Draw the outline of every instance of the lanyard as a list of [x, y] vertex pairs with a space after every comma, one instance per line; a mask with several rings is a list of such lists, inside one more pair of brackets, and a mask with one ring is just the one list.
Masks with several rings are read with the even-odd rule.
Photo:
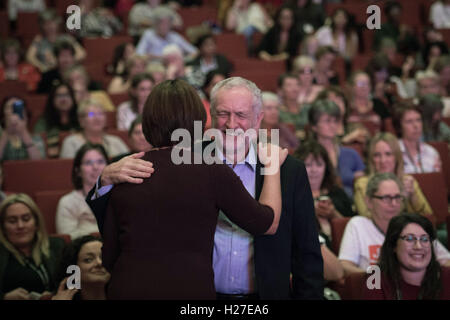
[[30, 261], [30, 259], [25, 257], [25, 264], [29, 267], [34, 271], [35, 271], [41, 280], [45, 288], [48, 289], [49, 287], [49, 277], [47, 271], [44, 266], [42, 262], [39, 267], [36, 267], [32, 261]]
[[419, 169], [421, 169], [417, 172], [417, 168], [416, 163], [410, 153], [405, 144], [404, 147], [405, 145], [405, 150], [408, 157], [414, 167], [414, 171], [416, 172], [419, 173], [424, 172], [422, 164], [421, 153], [420, 147], [420, 143], [417, 144], [418, 155]]

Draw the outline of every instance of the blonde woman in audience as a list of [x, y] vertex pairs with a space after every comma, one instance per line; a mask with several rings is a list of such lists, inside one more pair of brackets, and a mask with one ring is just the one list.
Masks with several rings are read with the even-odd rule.
[[128, 147], [119, 137], [105, 133], [106, 119], [105, 112], [102, 105], [94, 100], [87, 100], [82, 102], [78, 109], [78, 117], [80, 125], [83, 130], [79, 133], [73, 134], [65, 138], [63, 142], [60, 157], [63, 158], [74, 158], [78, 150], [87, 142], [103, 145], [109, 157], [113, 157], [129, 151]]
[[43, 217], [38, 207], [30, 197], [23, 193], [7, 196], [0, 207], [0, 299], [9, 300], [25, 300], [38, 299], [42, 296], [48, 295], [57, 288], [56, 274], [64, 244], [63, 240], [59, 238], [48, 238]]
[[[102, 105], [105, 111], [115, 111], [115, 106], [106, 92], [100, 89], [100, 85], [99, 85], [92, 81], [90, 81], [90, 78], [85, 68], [81, 65], [77, 65], [70, 68], [64, 72], [63, 77], [66, 82], [69, 83], [74, 91], [76, 100], [79, 105], [83, 100], [91, 99], [95, 100]], [[89, 90], [89, 86], [94, 87], [93, 90]]]
[[119, 105], [117, 112], [117, 128], [120, 130], [129, 130], [131, 123], [135, 120], [137, 116], [142, 114], [146, 100], [151, 91], [154, 84], [153, 78], [147, 73], [141, 73], [134, 76], [131, 83], [131, 87], [129, 93], [131, 99]]
[[24, 100], [14, 96], [6, 97], [0, 107], [0, 123], [3, 130], [2, 130], [0, 138], [0, 160], [20, 160], [31, 159], [33, 160], [45, 158], [45, 143], [39, 135], [32, 135], [28, 128], [28, 121], [29, 115], [27, 107]]
[[442, 170], [442, 163], [439, 154], [434, 147], [426, 143], [422, 142], [423, 127], [422, 116], [420, 109], [411, 103], [405, 102], [401, 102], [394, 106], [393, 126], [397, 133], [397, 136], [400, 137], [399, 141], [400, 149], [403, 155], [404, 169], [404, 173], [417, 173], [438, 172]]
[[315, 61], [311, 58], [307, 56], [298, 56], [294, 61], [294, 68], [293, 72], [298, 75], [300, 90], [299, 95], [297, 100], [300, 105], [312, 103], [316, 98], [319, 93], [324, 87], [319, 85], [314, 84], [314, 79]]
[[[383, 244], [389, 223], [393, 217], [400, 215], [403, 211], [403, 186], [394, 173], [377, 173], [370, 178], [367, 186], [366, 197], [366, 202], [371, 214], [371, 218], [360, 216], [356, 216], [350, 219], [346, 226], [340, 247], [339, 258], [344, 268], [346, 276], [352, 273], [365, 273], [368, 267], [378, 262], [380, 248]], [[436, 239], [433, 244], [436, 255], [436, 260], [443, 266], [450, 266], [450, 254], [446, 248]]]
[[147, 66], [145, 70], [145, 72], [151, 75], [154, 80], [154, 84], [155, 86], [160, 83], [166, 80], [166, 69], [164, 65], [160, 62], [156, 61], [151, 61]]
[[[57, 292], [52, 298], [52, 300], [106, 300], [106, 286], [111, 276], [109, 272], [102, 266], [102, 249], [103, 243], [102, 239], [92, 235], [87, 235], [76, 239], [64, 250], [59, 273], [61, 281]], [[67, 289], [66, 284], [68, 279], [66, 271], [68, 267], [76, 264], [80, 269], [81, 279], [81, 289]]]
[[69, 34], [61, 34], [60, 29], [62, 19], [61, 18], [54, 9], [48, 9], [40, 14], [39, 18], [40, 34], [36, 35], [28, 49], [26, 56], [27, 61], [34, 66], [39, 69], [42, 73], [56, 67], [56, 58], [53, 52], [53, 45], [58, 41], [65, 40], [71, 43], [75, 50], [75, 60], [78, 62], [82, 61], [86, 56], [86, 52], [80, 44], [76, 40], [76, 39]]
[[110, 94], [121, 94], [125, 93], [129, 90], [133, 76], [139, 73], [145, 72], [147, 65], [147, 58], [144, 56], [138, 55], [134, 55], [128, 59], [126, 63], [126, 72], [121, 75], [116, 75], [111, 81], [108, 87], [107, 92]]
[[56, 215], [56, 229], [57, 233], [70, 235], [72, 239], [95, 232], [99, 232], [96, 219], [88, 205], [84, 200], [88, 192], [95, 184], [96, 180], [108, 162], [108, 157], [103, 145], [87, 143], [78, 150], [73, 163], [72, 172], [72, 183], [75, 189], [61, 198], [58, 204]]
[[422, 192], [418, 183], [414, 177], [410, 175], [404, 174], [404, 165], [402, 153], [397, 138], [390, 133], [382, 132], [374, 136], [370, 142], [368, 148], [368, 174], [356, 180], [355, 184], [354, 201], [358, 214], [371, 218], [371, 213], [366, 203], [365, 198], [368, 182], [371, 176], [377, 173], [394, 173], [401, 183], [404, 191], [403, 195], [405, 203], [404, 203], [406, 211], [412, 213], [419, 213], [423, 215], [432, 215], [432, 210], [427, 200]]

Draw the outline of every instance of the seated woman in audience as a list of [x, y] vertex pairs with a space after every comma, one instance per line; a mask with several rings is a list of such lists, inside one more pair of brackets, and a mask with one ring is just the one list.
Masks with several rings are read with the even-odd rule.
[[[61, 281], [57, 292], [52, 298], [52, 300], [106, 300], [106, 286], [110, 278], [110, 274], [102, 265], [102, 252], [103, 240], [92, 235], [87, 235], [76, 239], [68, 246], [64, 250], [59, 272]], [[77, 265], [80, 269], [80, 281], [81, 289], [68, 289], [66, 285], [68, 278], [67, 273], [67, 267]]]
[[[286, 148], [292, 153], [299, 145], [299, 141], [291, 129], [284, 124], [280, 123], [279, 115], [279, 111], [281, 104], [279, 99], [277, 95], [271, 92], [262, 92], [262, 105], [264, 113], [264, 116], [261, 123], [261, 129], [267, 129], [267, 137], [269, 142], [279, 145], [282, 148]], [[278, 141], [272, 140], [272, 130], [278, 130]]]
[[143, 0], [135, 3], [129, 12], [128, 19], [128, 33], [132, 36], [137, 38], [141, 37], [146, 30], [150, 28], [154, 27], [155, 21], [154, 12], [156, 8], [160, 7], [164, 7], [168, 9], [172, 12], [173, 26], [174, 28], [179, 29], [183, 26], [183, 22], [181, 17], [176, 11], [172, 9], [170, 5], [166, 4], [161, 4], [162, 0]]
[[337, 86], [331, 86], [323, 90], [317, 95], [317, 99], [327, 99], [335, 103], [339, 107], [341, 115], [338, 125], [337, 134], [342, 144], [346, 144], [359, 143], [365, 145], [370, 135], [367, 129], [362, 125], [358, 125], [354, 124], [350, 125], [347, 125], [346, 120], [348, 113], [347, 103], [347, 99], [343, 91]]
[[75, 189], [71, 192], [63, 196], [59, 201], [56, 213], [56, 229], [57, 233], [70, 235], [72, 239], [95, 232], [99, 232], [96, 219], [88, 205], [84, 200], [88, 192], [95, 184], [98, 177], [108, 162], [108, 158], [105, 150], [103, 146], [98, 144], [85, 143], [78, 151], [73, 162], [72, 173], [72, 183]]
[[9, 300], [24, 300], [39, 299], [41, 295], [47, 295], [57, 288], [56, 274], [64, 244], [63, 240], [59, 238], [49, 238], [45, 229], [44, 219], [37, 206], [31, 198], [23, 193], [19, 193], [7, 197], [0, 206], [0, 219], [1, 223], [0, 234], [0, 299]]
[[133, 120], [135, 120], [137, 116], [142, 114], [144, 106], [148, 96], [150, 93], [154, 84], [154, 80], [149, 74], [145, 73], [141, 73], [134, 76], [131, 82], [131, 87], [129, 93], [131, 99], [119, 105], [117, 111], [117, 128], [120, 130], [129, 130], [131, 124]]
[[400, 149], [399, 143], [396, 137], [390, 133], [382, 132], [374, 136], [370, 142], [368, 148], [368, 156], [367, 160], [368, 168], [368, 175], [358, 178], [355, 183], [354, 201], [358, 214], [370, 218], [371, 214], [365, 200], [368, 182], [371, 176], [377, 173], [394, 173], [398, 179], [402, 184], [404, 201], [406, 211], [412, 213], [419, 213], [423, 215], [432, 215], [432, 210], [427, 200], [423, 194], [419, 185], [415, 178], [410, 175], [404, 174], [404, 165], [402, 153]]
[[60, 139], [59, 134], [63, 131], [75, 131], [80, 129], [77, 114], [77, 104], [73, 90], [67, 83], [61, 83], [53, 87], [48, 97], [44, 113], [37, 122], [34, 128], [34, 133], [37, 134], [46, 133], [47, 145], [47, 156], [50, 158], [55, 158], [59, 157], [60, 147]]
[[380, 288], [370, 290], [364, 285], [363, 299], [368, 300], [450, 300], [450, 269], [446, 267], [441, 267], [436, 260], [436, 251], [434, 245], [436, 234], [430, 221], [422, 216], [415, 214], [405, 214], [392, 218], [387, 229], [385, 240], [380, 250], [380, 257], [378, 262], [381, 272]]
[[371, 97], [371, 82], [367, 73], [361, 71], [357, 71], [351, 76], [349, 81], [351, 88], [350, 112], [347, 118], [347, 123], [359, 123], [364, 122], [372, 126], [374, 131], [377, 132], [381, 130], [382, 123], [382, 119], [379, 114], [375, 110], [375, 104]]
[[303, 142], [296, 152], [294, 156], [304, 162], [308, 175], [310, 185], [314, 201], [316, 216], [320, 226], [320, 233], [326, 240], [327, 246], [331, 247], [331, 220], [335, 218], [340, 218], [344, 216], [350, 217], [355, 215], [352, 209], [352, 201], [341, 187], [333, 167], [330, 162], [327, 152], [319, 143], [313, 140]]
[[130, 147], [130, 152], [125, 153], [117, 156], [112, 159], [111, 162], [115, 162], [118, 161], [124, 157], [133, 154], [133, 153], [146, 152], [150, 151], [153, 147], [150, 143], [147, 142], [143, 133], [142, 124], [142, 115], [138, 115], [134, 121], [132, 122], [130, 127], [128, 131], [128, 140]]
[[151, 61], [153, 62], [149, 62], [145, 70], [145, 72], [151, 75], [154, 80], [154, 85], [156, 85], [166, 80], [166, 69], [164, 65], [160, 62], [158, 61]]
[[223, 55], [217, 53], [217, 47], [215, 37], [211, 34], [207, 34], [198, 38], [196, 42], [196, 47], [198, 48], [199, 52], [198, 56], [192, 60], [186, 63], [187, 68], [191, 69], [190, 72], [195, 74], [199, 77], [200, 87], [204, 82], [204, 78], [206, 77], [207, 73], [213, 70], [218, 70], [225, 74], [230, 74], [233, 70], [233, 66], [231, 62]]
[[450, 96], [450, 54], [446, 55], [438, 58], [434, 66], [434, 70], [439, 76], [440, 80], [441, 92], [441, 96], [446, 97]]
[[344, 189], [349, 196], [353, 196], [353, 180], [363, 175], [364, 165], [360, 155], [353, 149], [346, 147], [340, 146], [337, 137], [337, 127], [341, 116], [339, 108], [335, 103], [329, 100], [316, 100], [309, 111], [309, 121], [313, 135], [317, 140], [326, 150], [330, 159], [332, 166], [337, 172], [342, 181]]
[[293, 73], [297, 74], [299, 81], [299, 93], [297, 101], [301, 107], [307, 107], [304, 105], [310, 104], [316, 99], [318, 94], [323, 88], [323, 87], [314, 83], [314, 77], [315, 63], [313, 59], [309, 57], [305, 56], [299, 56], [294, 60]]
[[35, 91], [41, 78], [40, 72], [31, 65], [27, 63], [22, 61], [21, 45], [18, 40], [14, 39], [8, 39], [3, 42], [2, 47], [0, 51], [1, 55], [2, 66], [0, 66], [0, 83], [9, 80], [16, 80], [21, 81], [25, 83], [28, 91]]
[[291, 64], [293, 59], [297, 54], [299, 45], [301, 38], [296, 28], [294, 17], [294, 12], [292, 8], [287, 6], [283, 6], [278, 9], [274, 19], [275, 23], [267, 32], [263, 37], [260, 44], [259, 43], [258, 54], [259, 58], [268, 61], [287, 61], [288, 69]]
[[19, 160], [32, 159], [32, 160], [45, 158], [45, 143], [39, 135], [32, 135], [27, 127], [29, 115], [25, 102], [18, 97], [11, 96], [13, 97], [6, 97], [1, 105], [0, 112], [0, 123], [3, 130], [0, 137], [0, 160]]
[[133, 55], [126, 62], [126, 66], [124, 74], [114, 76], [111, 81], [108, 87], [107, 92], [110, 94], [122, 94], [126, 93], [129, 89], [131, 84], [131, 80], [136, 74], [144, 72], [146, 68], [147, 64], [147, 59], [145, 56]]
[[449, 53], [448, 47], [445, 41], [434, 41], [426, 44], [423, 51], [423, 56], [426, 68], [426, 69], [433, 70], [436, 62], [441, 56], [446, 55]]
[[[393, 217], [402, 214], [403, 200], [403, 188], [401, 183], [393, 173], [377, 173], [371, 177], [367, 185], [366, 198], [367, 205], [371, 213], [371, 218], [360, 216], [356, 216], [350, 219], [346, 226], [340, 247], [339, 258], [344, 268], [346, 275], [357, 272], [365, 273], [367, 268], [371, 265], [377, 264], [379, 256], [379, 250], [383, 244], [389, 223]], [[436, 239], [433, 244], [436, 255], [436, 259], [442, 266], [450, 266], [450, 254], [444, 246]]]
[[345, 60], [350, 62], [353, 57], [357, 54], [358, 48], [358, 37], [352, 25], [349, 14], [344, 8], [337, 8], [331, 16], [331, 25], [325, 25], [318, 29], [315, 35], [320, 46], [332, 46]]
[[85, 100], [78, 108], [78, 117], [80, 125], [82, 129], [80, 133], [73, 134], [65, 138], [63, 142], [60, 157], [63, 158], [74, 158], [79, 149], [87, 142], [103, 145], [109, 158], [130, 151], [126, 145], [119, 137], [105, 133], [106, 119], [105, 112], [102, 106], [94, 100]]
[[116, 47], [114, 50], [112, 62], [107, 68], [108, 73], [115, 76], [123, 76], [126, 71], [126, 61], [135, 54], [135, 45], [131, 42], [124, 42]]
[[330, 46], [323, 46], [318, 48], [315, 54], [316, 66], [314, 76], [315, 83], [322, 86], [327, 87], [330, 85], [339, 85], [339, 76], [333, 68], [333, 65], [336, 58], [336, 51]]
[[227, 30], [232, 31], [245, 36], [250, 54], [253, 49], [253, 45], [252, 38], [255, 32], [259, 32], [265, 34], [269, 28], [273, 25], [273, 21], [262, 5], [252, 0], [234, 0], [232, 7], [228, 10], [226, 18], [225, 26]]
[[118, 33], [122, 30], [122, 24], [118, 18], [107, 8], [96, 5], [95, 0], [79, 0], [78, 4], [81, 9], [81, 27], [79, 30], [79, 35], [82, 37], [111, 37]]
[[76, 100], [79, 105], [83, 100], [92, 99], [103, 105], [104, 111], [115, 111], [115, 107], [113, 103], [107, 93], [101, 89], [101, 85], [95, 81], [91, 80], [85, 68], [81, 65], [76, 65], [71, 67], [64, 72], [63, 77], [66, 82], [70, 84], [74, 91]]
[[435, 94], [427, 94], [420, 97], [418, 107], [422, 114], [423, 118], [423, 142], [436, 141], [444, 141], [450, 144], [450, 129], [448, 125], [442, 120], [442, 114], [444, 107], [440, 96]]
[[34, 66], [39, 69], [41, 73], [48, 71], [56, 67], [56, 58], [53, 52], [53, 45], [58, 41], [64, 40], [71, 43], [75, 50], [75, 61], [80, 62], [86, 57], [86, 53], [83, 47], [77, 42], [75, 38], [68, 34], [61, 34], [60, 29], [62, 19], [61, 18], [54, 9], [48, 9], [40, 14], [39, 18], [40, 34], [36, 35], [28, 49], [26, 56], [27, 61]]
[[438, 152], [430, 145], [421, 141], [423, 130], [422, 116], [419, 109], [411, 103], [401, 102], [394, 106], [393, 125], [399, 139], [400, 148], [403, 155], [404, 167], [404, 173], [421, 173], [442, 171], [442, 163]]
[[189, 77], [185, 64], [182, 51], [176, 44], [170, 44], [166, 45], [162, 51], [162, 61], [166, 69], [166, 79], [169, 80], [182, 79], [187, 81], [195, 87], [198, 87], [198, 84], [195, 78]]
[[416, 95], [416, 82], [414, 78], [415, 73], [417, 68], [417, 64], [413, 55], [409, 55], [405, 58], [401, 68], [401, 76], [393, 75], [388, 79], [395, 84], [396, 91], [400, 99], [413, 99]]
[[225, 74], [219, 70], [212, 70], [206, 74], [204, 82], [202, 87], [200, 91], [198, 91], [200, 97], [201, 97], [206, 113], [206, 121], [205, 130], [209, 129], [211, 126], [210, 102], [210, 94], [213, 87], [219, 82], [227, 78], [229, 74]]

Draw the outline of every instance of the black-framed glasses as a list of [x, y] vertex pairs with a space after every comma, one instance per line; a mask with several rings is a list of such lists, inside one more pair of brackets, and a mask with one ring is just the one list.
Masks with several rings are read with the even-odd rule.
[[429, 246], [431, 241], [430, 237], [427, 235], [423, 235], [419, 237], [414, 236], [416, 235], [410, 234], [406, 234], [408, 235], [399, 236], [399, 239], [406, 241], [408, 245], [412, 246], [418, 241], [420, 241], [420, 244], [423, 246]]
[[394, 202], [398, 203], [402, 201], [403, 201], [404, 197], [402, 195], [398, 194], [399, 195], [390, 196], [392, 195], [387, 195], [381, 196], [373, 195], [372, 198], [378, 199], [382, 201], [387, 204], [393, 203]]

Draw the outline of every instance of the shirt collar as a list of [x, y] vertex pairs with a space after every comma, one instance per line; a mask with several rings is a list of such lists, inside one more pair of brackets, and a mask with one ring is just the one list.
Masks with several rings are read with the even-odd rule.
[[[249, 151], [244, 161], [238, 162], [237, 165], [242, 164], [240, 165], [244, 164], [251, 167], [254, 172], [256, 169], [257, 159], [256, 148], [255, 143], [251, 142], [250, 145]], [[221, 150], [217, 150], [219, 158], [223, 160], [224, 163], [228, 165], [232, 165], [232, 163], [227, 162], [224, 155]]]

